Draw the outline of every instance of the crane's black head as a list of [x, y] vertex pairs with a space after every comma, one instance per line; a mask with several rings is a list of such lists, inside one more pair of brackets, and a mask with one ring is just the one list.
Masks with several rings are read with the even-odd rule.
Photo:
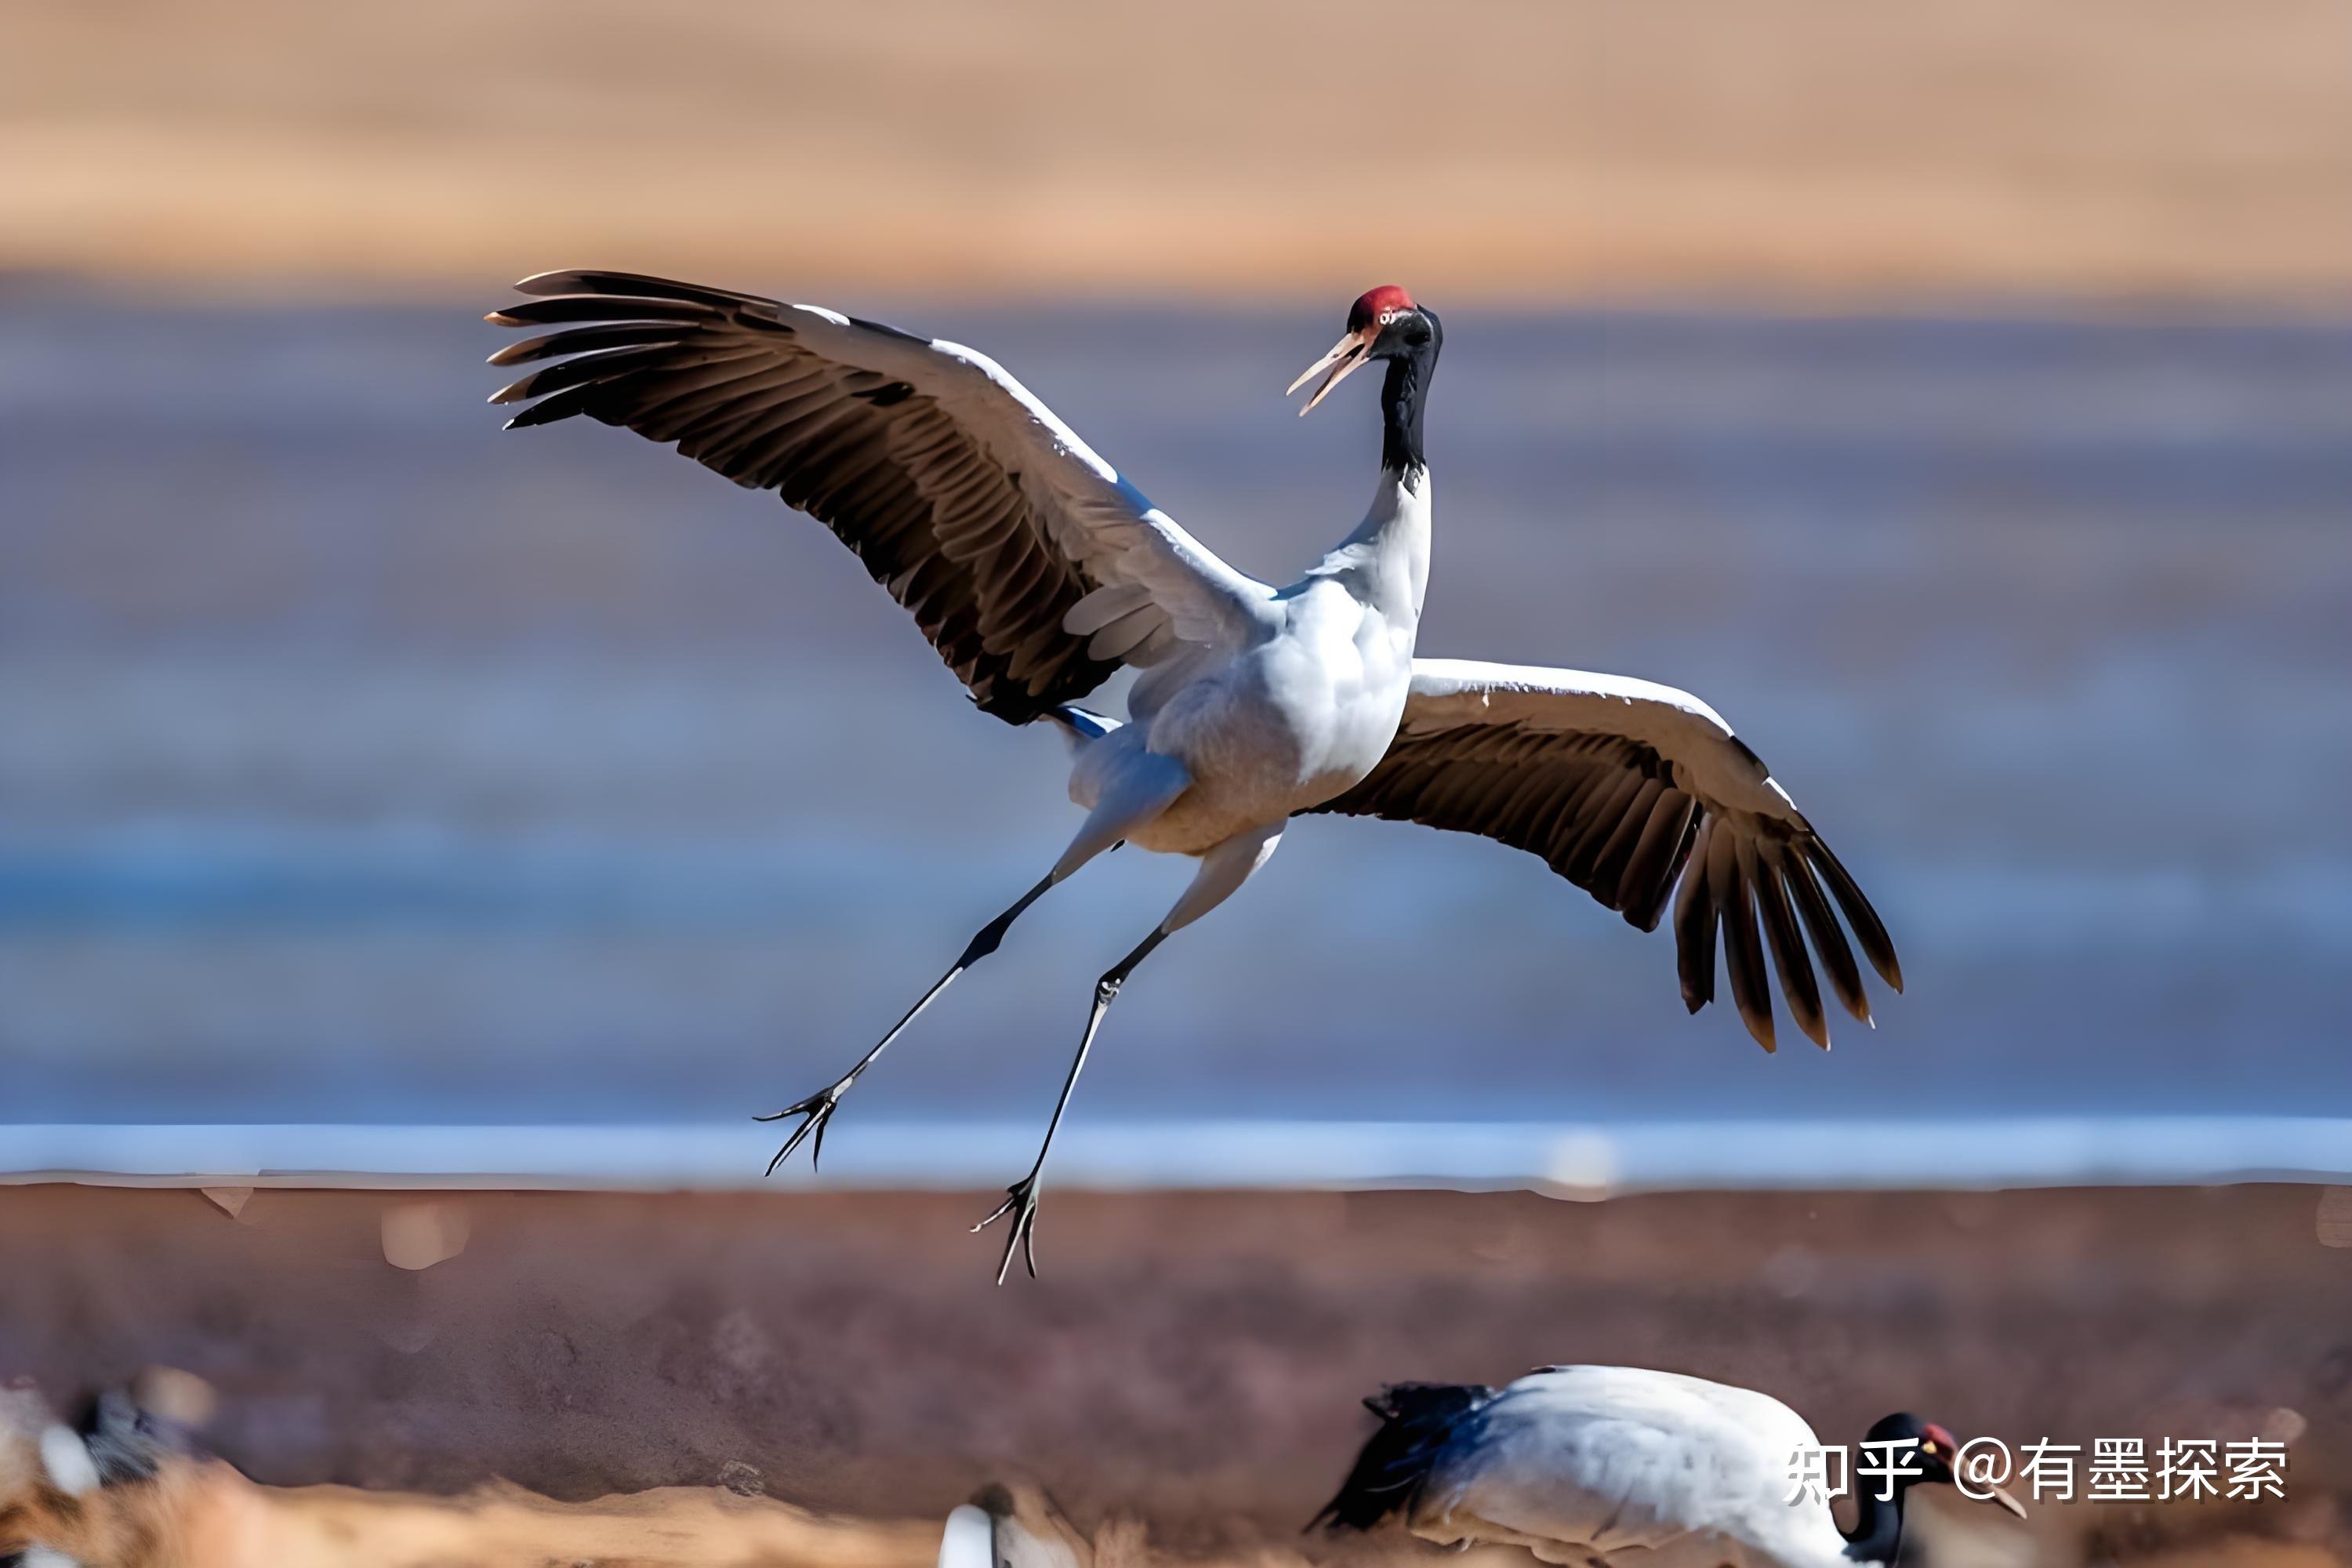
[[[1916, 1476], [1896, 1476], [1892, 1484], [1899, 1489], [1918, 1484], [1950, 1484], [1954, 1479], [1952, 1465], [1959, 1446], [1946, 1428], [1900, 1411], [1882, 1418], [1869, 1429], [1864, 1443], [1899, 1445], [1887, 1451], [1889, 1458], [1905, 1468], [1916, 1468], [1920, 1473]], [[1908, 1452], [1898, 1446], [1906, 1443], [1914, 1446]]]
[[[1963, 1447], [1946, 1428], [1906, 1413], [1895, 1413], [1877, 1421], [1866, 1434], [1862, 1449], [1854, 1458], [1854, 1525], [1841, 1531], [1848, 1542], [1843, 1554], [1857, 1563], [1891, 1564], [1899, 1560], [1904, 1527], [1905, 1501], [1911, 1488], [1925, 1484], [1958, 1484]], [[2022, 1520], [2025, 1510], [2007, 1492], [1976, 1476], [1964, 1495], [1999, 1503]], [[1893, 1445], [1881, 1450], [1869, 1445]]]
[[1416, 304], [1402, 286], [1383, 285], [1366, 291], [1350, 306], [1346, 332], [1336, 346], [1304, 373], [1286, 389], [1293, 393], [1319, 373], [1329, 371], [1300, 411], [1302, 416], [1318, 405], [1340, 381], [1365, 363], [1383, 360], [1410, 368], [1422, 379], [1433, 366], [1442, 340], [1442, 328], [1434, 313]]
[[[1896, 1468], [1917, 1468], [1917, 1476], [1895, 1475], [1891, 1484], [1899, 1490], [1919, 1484], [1957, 1484], [1956, 1469], [1963, 1447], [1945, 1426], [1901, 1411], [1880, 1419], [1866, 1434], [1864, 1443], [1912, 1444], [1909, 1450], [1897, 1447], [1885, 1452]], [[1996, 1485], [1988, 1489], [1979, 1483], [1968, 1494], [2000, 1504], [2021, 1519], [2026, 1516], [2021, 1504]]]

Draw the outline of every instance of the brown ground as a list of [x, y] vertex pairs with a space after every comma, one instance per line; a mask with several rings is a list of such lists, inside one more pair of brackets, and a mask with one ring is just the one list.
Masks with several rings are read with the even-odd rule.
[[[221, 1396], [207, 1440], [257, 1480], [458, 1491], [499, 1477], [565, 1500], [730, 1480], [803, 1507], [888, 1519], [935, 1520], [992, 1479], [1038, 1478], [1084, 1525], [1130, 1515], [1171, 1546], [1288, 1548], [1363, 1435], [1356, 1399], [1387, 1379], [1502, 1379], [1547, 1360], [1623, 1361], [1738, 1380], [1785, 1396], [1835, 1441], [1895, 1405], [2005, 1437], [2295, 1433], [2289, 1502], [2246, 1513], [2210, 1504], [2096, 1521], [2085, 1509], [2044, 1522], [2053, 1542], [2097, 1526], [2117, 1551], [2227, 1529], [2326, 1550], [2352, 1518], [2352, 1251], [2321, 1245], [2317, 1192], [2285, 1187], [1969, 1194], [1687, 1194], [1573, 1205], [1522, 1194], [1052, 1194], [1044, 1215], [1041, 1283], [990, 1284], [991, 1244], [966, 1235], [976, 1195], [416, 1195], [262, 1189], [233, 1217], [194, 1192], [47, 1187], [0, 1190], [0, 1373], [31, 1373], [54, 1394], [118, 1383], [157, 1362], [198, 1373]], [[463, 1251], [420, 1272], [388, 1265], [386, 1246], [417, 1262], [438, 1238]]]
[[305, 0], [15, 0], [0, 68], [0, 264], [213, 279], [357, 273], [366, 279], [481, 280], [583, 262], [671, 269], [856, 298], [882, 289], [1285, 291], [1342, 297], [1383, 274], [1444, 299], [1634, 291], [2201, 293], [2256, 301], [2342, 293], [2352, 267], [2352, 9], [2338, 0], [1482, 0], [1106, 6], [1081, 0], [644, 5], [626, 0], [427, 0], [322, 5]]

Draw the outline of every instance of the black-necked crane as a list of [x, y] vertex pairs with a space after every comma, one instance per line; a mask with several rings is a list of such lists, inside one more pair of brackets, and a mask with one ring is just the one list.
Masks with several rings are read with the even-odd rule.
[[[1444, 1544], [1519, 1545], [1542, 1562], [1591, 1568], [1853, 1568], [1897, 1562], [1908, 1490], [1917, 1484], [1954, 1484], [1963, 1448], [1945, 1427], [1898, 1412], [1875, 1422], [1863, 1441], [1870, 1478], [1860, 1456], [1849, 1462], [1855, 1523], [1841, 1528], [1824, 1494], [1791, 1484], [1802, 1454], [1822, 1451], [1811, 1427], [1784, 1403], [1752, 1390], [1667, 1372], [1610, 1366], [1559, 1366], [1538, 1370], [1500, 1389], [1480, 1385], [1401, 1384], [1364, 1402], [1381, 1420], [1340, 1489], [1310, 1525], [1368, 1531], [1391, 1517], [1421, 1538]], [[2013, 1497], [1987, 1481], [1969, 1493], [2026, 1517]]]
[[[843, 1094], [955, 977], [995, 950], [1014, 921], [1047, 890], [1121, 842], [1198, 859], [1198, 873], [1166, 917], [1095, 983], [1087, 1017], [1035, 1162], [980, 1228], [1010, 1215], [1000, 1281], [1019, 1246], [1034, 1274], [1034, 1226], [1044, 1162], [1107, 1008], [1147, 954], [1236, 891], [1271, 857], [1290, 817], [1308, 811], [1380, 816], [1479, 834], [1533, 853], [1641, 930], [1654, 930], [1672, 898], [1683, 1000], [1694, 1013], [1715, 996], [1718, 930], [1730, 996], [1752, 1035], [1769, 1050], [1774, 1037], [1767, 951], [1799, 1028], [1825, 1047], [1827, 1029], [1807, 936], [1838, 1000], [1859, 1020], [1870, 1018], [1861, 973], [1832, 905], [1886, 984], [1902, 984], [1888, 934], [1858, 888], [1752, 751], [1703, 702], [1670, 687], [1582, 671], [1416, 658], [1415, 641], [1429, 575], [1432, 489], [1423, 429], [1443, 334], [1437, 315], [1392, 285], [1357, 299], [1340, 341], [1290, 388], [1321, 375], [1302, 414], [1362, 365], [1382, 364], [1381, 469], [1365, 518], [1293, 584], [1277, 589], [1233, 569], [1175, 523], [997, 363], [973, 350], [812, 306], [629, 273], [582, 269], [530, 277], [493, 323], [560, 329], [500, 350], [493, 363], [553, 361], [494, 394], [494, 403], [530, 402], [510, 428], [585, 416], [670, 445], [744, 487], [769, 490], [829, 526], [919, 626], [983, 710], [1014, 725], [1051, 720], [1073, 747], [1070, 795], [1087, 816], [1050, 871], [976, 934], [944, 975], [839, 1079], [773, 1116], [799, 1121], [770, 1168], [824, 1130]], [[1124, 724], [1075, 705], [1125, 666], [1138, 668]]]

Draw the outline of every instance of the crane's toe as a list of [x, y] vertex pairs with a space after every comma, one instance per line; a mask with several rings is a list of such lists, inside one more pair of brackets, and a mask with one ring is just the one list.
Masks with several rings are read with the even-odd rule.
[[1034, 1238], [1037, 1208], [1038, 1173], [1034, 1171], [1008, 1186], [1006, 1200], [971, 1230], [975, 1235], [1009, 1215], [1013, 1217], [995, 1281], [1001, 1286], [1008, 1276], [1016, 1247], [1021, 1250], [1029, 1277], [1037, 1278], [1034, 1254]]
[[812, 1138], [812, 1169], [821, 1167], [822, 1142], [826, 1127], [847, 1084], [845, 1079], [774, 1113], [753, 1118], [756, 1121], [772, 1122], [796, 1116], [804, 1119], [768, 1163], [765, 1174], [771, 1176], [803, 1142]]

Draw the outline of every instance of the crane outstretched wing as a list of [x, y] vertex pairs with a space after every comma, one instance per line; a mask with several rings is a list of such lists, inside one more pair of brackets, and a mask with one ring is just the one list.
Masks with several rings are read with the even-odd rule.
[[768, 489], [827, 524], [918, 624], [982, 709], [1016, 724], [1095, 689], [1122, 664], [1149, 666], [1183, 647], [1238, 643], [1271, 608], [1272, 590], [1223, 563], [1155, 507], [1003, 369], [975, 351], [814, 307], [620, 271], [574, 270], [539, 274], [516, 285], [529, 298], [488, 317], [501, 326], [562, 328], [500, 350], [493, 364], [556, 360], [493, 394], [494, 404], [538, 399], [509, 423], [518, 428], [583, 415], [667, 444], [745, 487]]
[[1532, 853], [1641, 930], [1654, 931], [1672, 893], [1682, 995], [1693, 1013], [1714, 998], [1718, 928], [1730, 996], [1751, 1034], [1769, 1050], [1774, 1047], [1774, 1018], [1765, 956], [1767, 945], [1790, 1011], [1806, 1036], [1825, 1047], [1830, 1042], [1807, 936], [1837, 998], [1858, 1021], [1871, 1020], [1862, 977], [1832, 903], [1880, 978], [1899, 993], [1902, 972], [1886, 930], [1855, 883], [1755, 755], [1712, 710], [1687, 693], [1647, 682], [1587, 672], [1451, 660], [1416, 659], [1404, 720], [1386, 757], [1366, 779], [1315, 811], [1377, 816], [1482, 835]]

